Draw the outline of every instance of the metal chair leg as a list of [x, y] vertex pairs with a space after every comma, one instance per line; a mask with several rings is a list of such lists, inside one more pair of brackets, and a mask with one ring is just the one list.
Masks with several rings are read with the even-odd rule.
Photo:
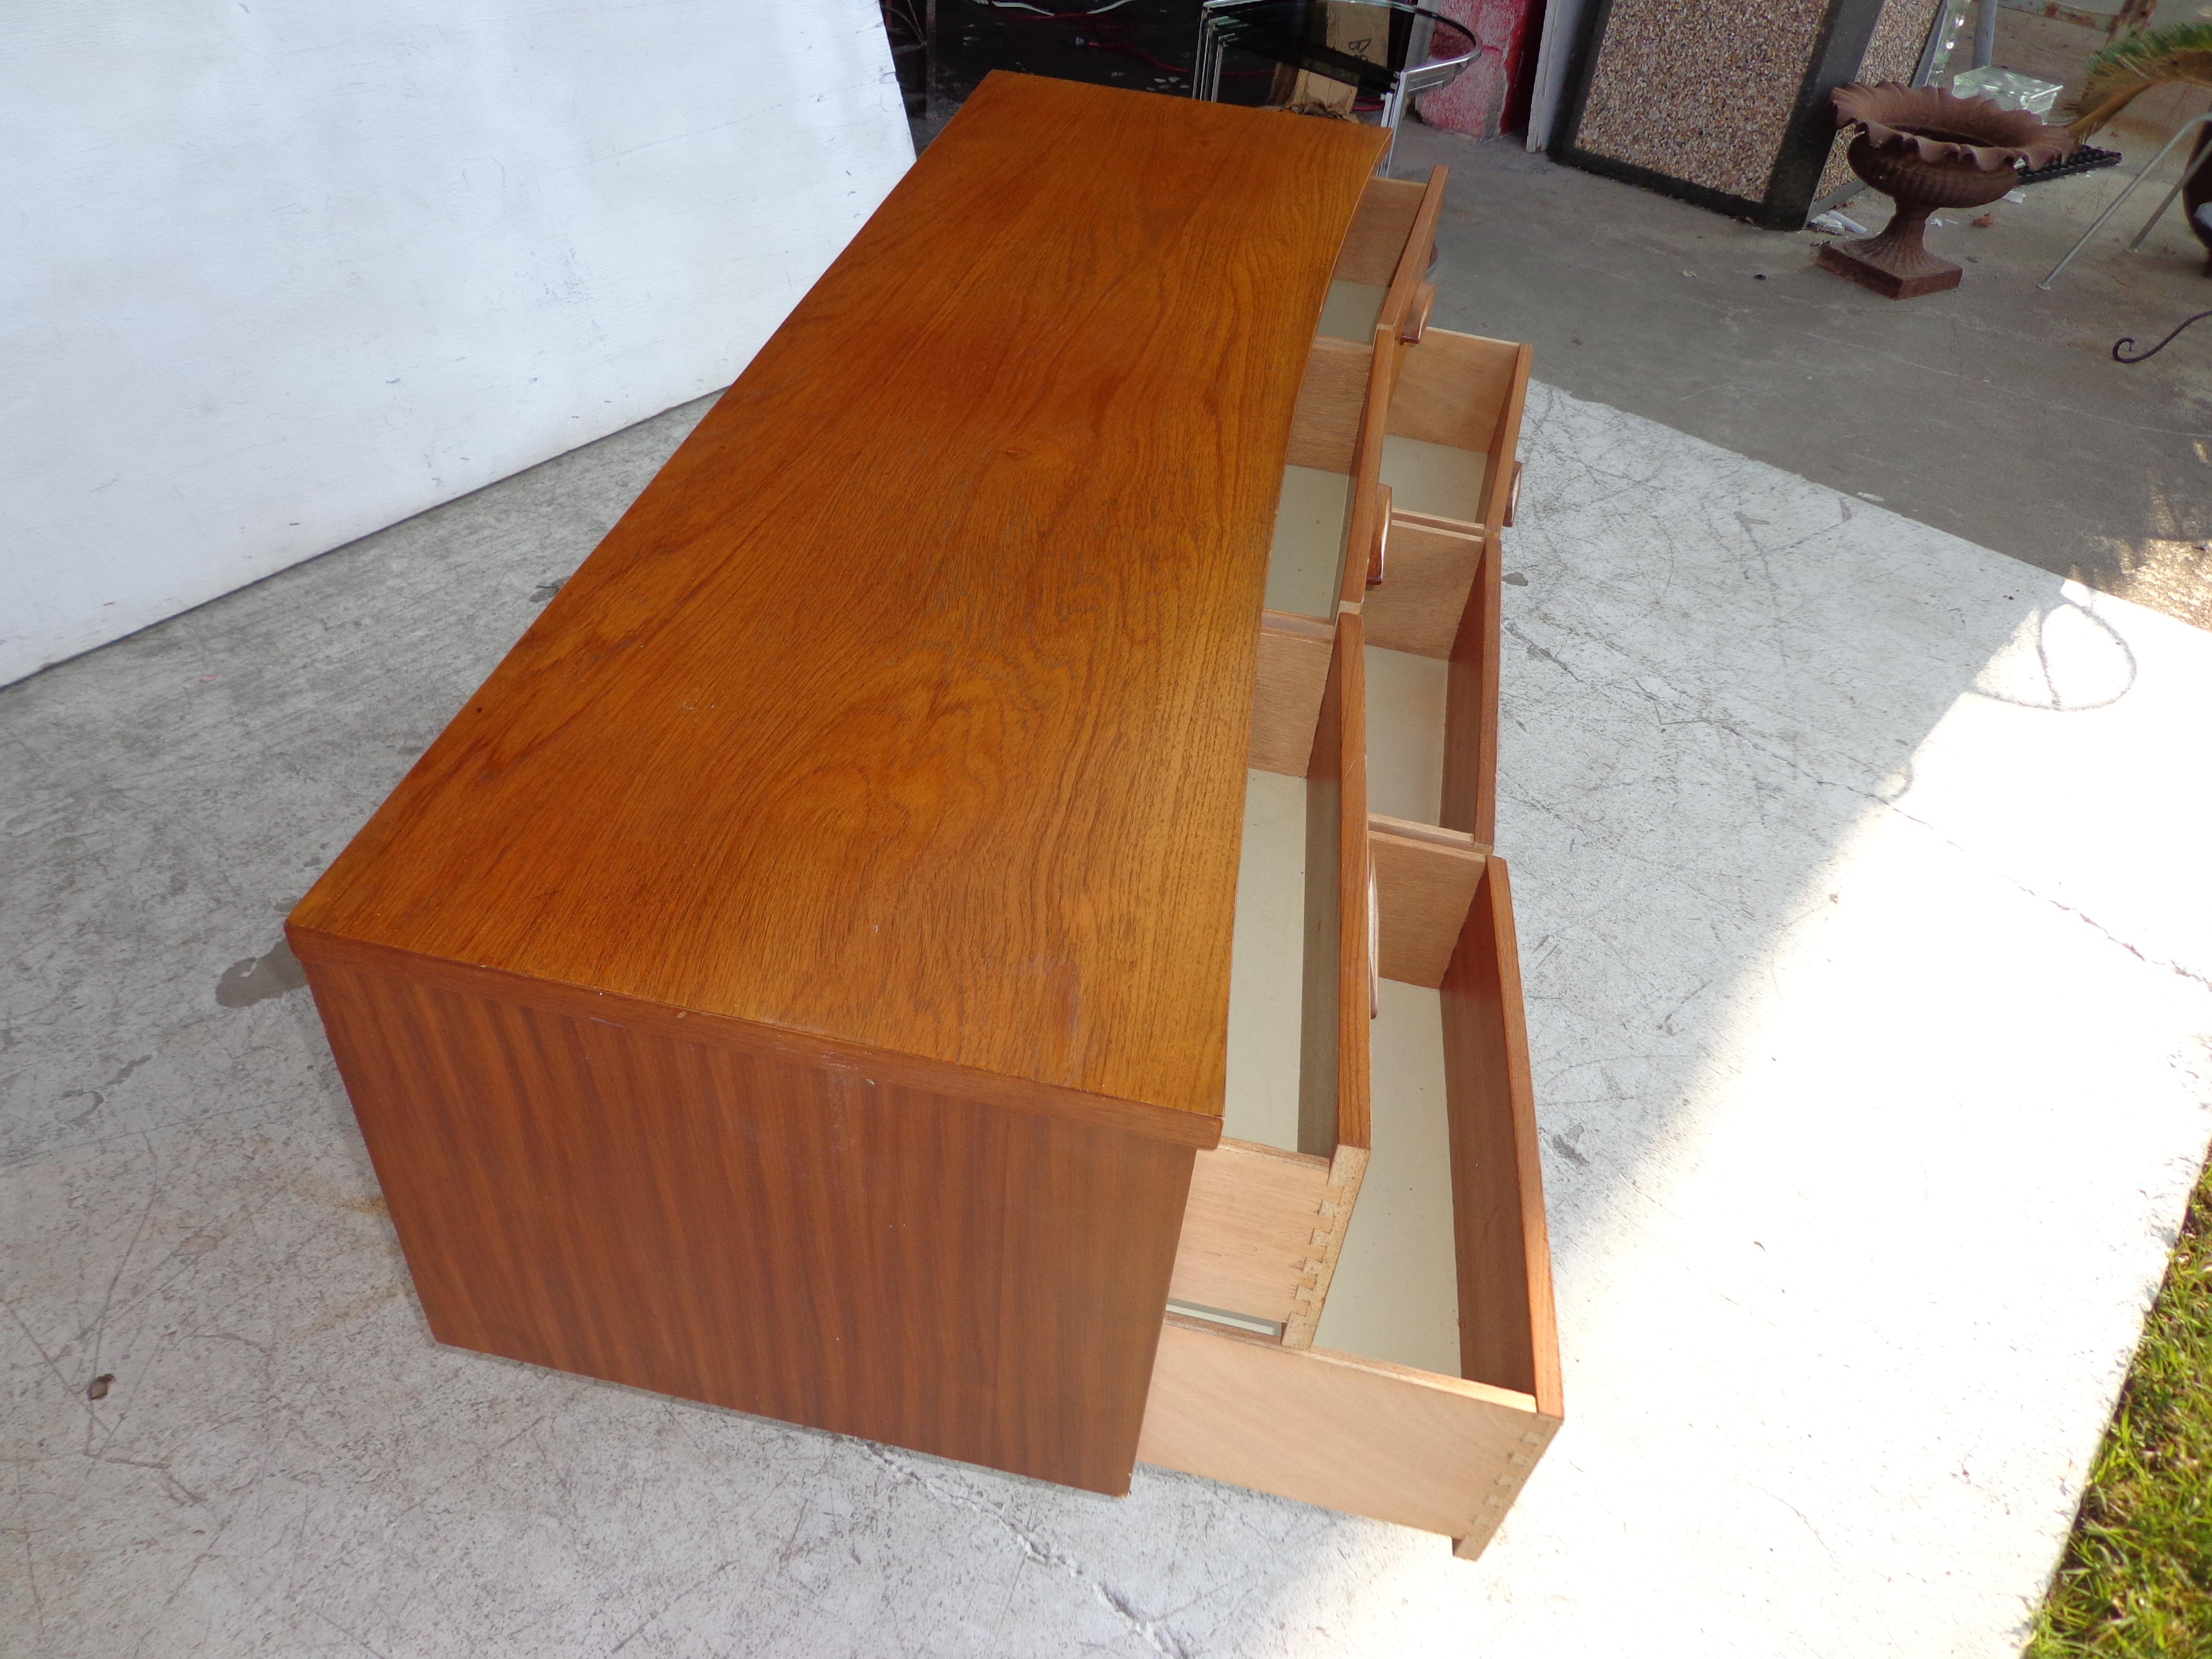
[[[2181, 139], [2195, 129], [2212, 123], [2212, 112], [2185, 122], [2104, 210], [2038, 286], [2039, 290], [2050, 290], [2058, 276]], [[2172, 198], [2170, 195], [2166, 204], [2161, 204], [2160, 215]], [[2173, 194], [2178, 194], [2182, 185], [2176, 185]]]
[[2203, 154], [2193, 159], [2159, 204], [2157, 209], [2136, 235], [2126, 246], [2126, 252], [2138, 252], [2149, 234], [2208, 159], [2212, 159], [2212, 147], [2208, 147]]

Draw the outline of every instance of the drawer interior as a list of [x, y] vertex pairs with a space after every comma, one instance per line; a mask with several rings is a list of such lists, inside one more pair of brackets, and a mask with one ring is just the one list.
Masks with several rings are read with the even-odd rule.
[[1364, 653], [1356, 615], [1320, 637], [1298, 640], [1322, 678], [1319, 710], [1306, 752], [1279, 770], [1249, 769], [1232, 954], [1223, 1143], [1196, 1168], [1169, 1298], [1172, 1305], [1242, 1323], [1295, 1346], [1311, 1342], [1369, 1148], [1369, 1028], [1375, 994], [1365, 799]]
[[1316, 332], [1368, 345], [1379, 327], [1406, 339], [1419, 338], [1434, 290], [1427, 282], [1449, 170], [1436, 167], [1425, 182], [1376, 178], [1367, 185], [1333, 272], [1334, 280]]
[[1491, 851], [1500, 616], [1496, 534], [1509, 520], [1528, 349], [1425, 327], [1425, 274], [1441, 199], [1441, 171], [1425, 188], [1376, 180], [1348, 240], [1298, 394], [1261, 629], [1232, 969], [1224, 1139], [1197, 1158], [1138, 1455], [1146, 1461], [1449, 1535], [1462, 1556], [1479, 1553], [1559, 1422], [1561, 1407], [1540, 1178], [1507, 867]]
[[1364, 652], [1370, 811], [1395, 819], [1429, 826], [1441, 823], [1449, 670], [1449, 661], [1368, 644]]
[[1372, 1030], [1370, 1107], [1374, 1143], [1314, 1340], [1322, 1347], [1454, 1376], [1460, 1370], [1460, 1318], [1454, 1237], [1441, 992], [1385, 978]]
[[1346, 473], [1293, 465], [1285, 466], [1270, 550], [1265, 604], [1267, 610], [1327, 620], [1335, 615], [1351, 507], [1351, 479]]
[[[1510, 520], [1519, 471], [1515, 455], [1528, 379], [1528, 349], [1522, 346], [1430, 328], [1417, 345], [1366, 346], [1324, 337], [1314, 342], [1296, 407], [1271, 564], [1270, 608], [1325, 617], [1323, 578], [1334, 568], [1339, 601], [1363, 605], [1374, 642], [1430, 655], [1449, 655], [1458, 620], [1469, 604], [1486, 541]], [[1340, 477], [1334, 489], [1321, 474]]]
[[[1443, 169], [1438, 167], [1427, 182], [1378, 178], [1368, 181], [1332, 273], [1337, 281], [1364, 285], [1387, 286], [1395, 276], [1414, 237], [1424, 206], [1432, 188], [1441, 195]], [[1418, 249], [1419, 262], [1425, 268], [1429, 255], [1428, 246]]]
[[1381, 458], [1380, 479], [1390, 490], [1393, 512], [1422, 518], [1442, 519], [1472, 526], [1483, 522], [1489, 470], [1487, 452], [1385, 433]]
[[1527, 347], [1431, 328], [1419, 343], [1401, 350], [1389, 391], [1378, 472], [1380, 483], [1389, 487], [1393, 511], [1417, 518], [1449, 521], [1476, 532], [1504, 523], [1506, 500], [1495, 488], [1502, 482], [1510, 489], [1521, 408], [1525, 399]]
[[1305, 777], [1249, 768], [1237, 899], [1228, 1026], [1228, 1060], [1223, 1121], [1224, 1137], [1293, 1152], [1298, 1150], [1300, 1040], [1304, 1015], [1309, 785]]
[[1371, 343], [1389, 293], [1388, 284], [1337, 280], [1331, 283], [1316, 332], [1322, 336], [1360, 343]]
[[1474, 452], [1490, 452], [1510, 414], [1518, 417], [1517, 384], [1528, 348], [1520, 344], [1432, 328], [1419, 343], [1401, 353], [1385, 428], [1395, 435]]
[[[1413, 1247], [1387, 1242], [1392, 1232], [1449, 1230], [1449, 1203], [1403, 1211], [1399, 1189], [1442, 1169], [1442, 1039], [1437, 994], [1486, 866], [1486, 848], [1437, 823], [1442, 803], [1449, 665], [1437, 659], [1363, 646], [1358, 652], [1357, 766], [1367, 813], [1348, 841], [1332, 817], [1320, 743], [1300, 750], [1297, 720], [1274, 766], [1248, 770], [1232, 963], [1222, 1157], [1198, 1160], [1175, 1299], [1191, 1310], [1233, 1316], [1246, 1328], [1299, 1340], [1304, 1312], [1334, 1318], [1336, 1261], [1322, 1259], [1344, 1228], [1310, 1223], [1325, 1203], [1334, 1219], [1366, 1190], [1344, 1174], [1341, 1123], [1314, 1110], [1310, 1070], [1335, 1061], [1306, 1042], [1310, 1022], [1334, 1018], [1346, 1003], [1370, 1004], [1367, 1164], [1380, 1144], [1396, 1173], [1361, 1252], [1378, 1287], [1389, 1288], [1390, 1261]], [[1275, 635], [1303, 656], [1303, 673], [1317, 703], [1360, 623], [1347, 615], [1340, 641], [1319, 629]], [[1376, 964], [1371, 988], [1328, 977], [1342, 969], [1344, 911], [1361, 927], [1372, 904]], [[1419, 1311], [1389, 1316], [1396, 1328], [1426, 1328], [1431, 1360], [1454, 1328], [1451, 1305], [1430, 1299]], [[1269, 1267], [1258, 1268], [1217, 1235], [1254, 1230]], [[1389, 1304], [1382, 1297], [1361, 1298], [1368, 1316], [1382, 1317]], [[1334, 913], [1325, 904], [1332, 890], [1351, 896]], [[1328, 724], [1317, 714], [1302, 729], [1319, 732]]]

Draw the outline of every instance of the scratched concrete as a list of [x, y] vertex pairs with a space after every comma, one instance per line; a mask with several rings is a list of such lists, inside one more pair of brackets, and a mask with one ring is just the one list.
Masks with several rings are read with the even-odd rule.
[[30, 1656], [932, 1655], [2008, 1655], [2053, 1562], [2212, 1122], [2212, 901], [2201, 881], [2201, 712], [2212, 703], [2212, 636], [1649, 422], [1540, 387], [1531, 404], [1522, 526], [1511, 541], [1502, 844], [1513, 853], [1559, 1283], [1570, 1423], [1485, 1559], [1455, 1564], [1436, 1539], [1150, 1470], [1118, 1503], [436, 1347], [428, 1340], [297, 969], [274, 950], [281, 916], [696, 417], [682, 410], [0, 692], [0, 1358], [9, 1396], [0, 1434], [0, 1649]]

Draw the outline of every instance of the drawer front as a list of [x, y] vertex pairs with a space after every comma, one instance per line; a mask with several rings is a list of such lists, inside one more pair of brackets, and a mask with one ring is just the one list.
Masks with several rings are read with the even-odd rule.
[[1163, 1330], [1138, 1457], [1141, 1462], [1444, 1535], [1462, 1559], [1475, 1559], [1487, 1543], [1559, 1424], [1525, 1395], [1319, 1348], [1297, 1350], [1170, 1316]]

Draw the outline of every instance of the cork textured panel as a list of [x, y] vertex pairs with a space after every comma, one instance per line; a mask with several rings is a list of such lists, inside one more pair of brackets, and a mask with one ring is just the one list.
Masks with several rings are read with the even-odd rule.
[[[1941, 0], [1886, 0], [1856, 79], [1872, 84], [1887, 81], [1909, 82], [1918, 66], [1919, 56]], [[1844, 155], [1849, 144], [1838, 133], [1815, 193], [1815, 200], [1823, 199], [1847, 185], [1853, 176]]]
[[1689, 7], [1663, 0], [1615, 0], [1607, 21], [1576, 141], [1581, 149], [1755, 202], [1764, 198], [1826, 9], [1823, 0], [1782, 0], [1759, 6], [1739, 0]]

